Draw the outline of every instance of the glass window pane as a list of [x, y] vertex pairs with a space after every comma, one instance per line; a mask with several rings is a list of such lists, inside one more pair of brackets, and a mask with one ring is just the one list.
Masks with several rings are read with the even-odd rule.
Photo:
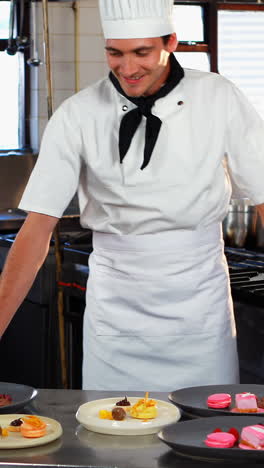
[[203, 14], [203, 10], [201, 6], [187, 5], [174, 5], [173, 14], [174, 21], [177, 35], [179, 41], [186, 42], [204, 42]]
[[10, 2], [0, 1], [0, 39], [7, 39], [9, 36], [9, 20], [10, 6]]
[[0, 52], [0, 68], [1, 72], [0, 91], [1, 110], [6, 109], [0, 113], [0, 126], [1, 130], [0, 143], [0, 150], [13, 148], [15, 149], [19, 147], [18, 129], [19, 115], [19, 98], [18, 94], [19, 78], [19, 53], [13, 56], [10, 56], [4, 52]]
[[219, 72], [235, 83], [241, 89], [264, 119], [264, 11], [233, 11], [219, 10], [218, 15], [219, 24], [218, 33], [219, 48], [218, 52]]
[[175, 56], [179, 62], [182, 67], [187, 68], [196, 69], [209, 72], [210, 70], [210, 63], [209, 58], [207, 53], [201, 52], [175, 52]]

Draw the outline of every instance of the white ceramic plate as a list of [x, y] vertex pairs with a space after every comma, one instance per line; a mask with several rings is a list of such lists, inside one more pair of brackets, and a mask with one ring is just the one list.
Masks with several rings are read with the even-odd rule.
[[[147, 420], [141, 420], [132, 418], [128, 415], [123, 421], [118, 421], [102, 419], [99, 418], [99, 411], [103, 409], [111, 411], [117, 401], [122, 400], [124, 397], [118, 397], [116, 398], [112, 398], [96, 400], [86, 403], [80, 406], [76, 414], [77, 420], [88, 430], [104, 434], [121, 435], [144, 435], [157, 433], [164, 426], [177, 422], [180, 418], [181, 414], [178, 408], [172, 404], [161, 400], [157, 400], [157, 405], [158, 415], [155, 419]], [[139, 399], [139, 397], [128, 397], [131, 405], [135, 404]]]
[[[42, 416], [38, 416], [47, 424], [47, 432], [45, 436], [37, 438], [26, 438], [22, 436], [20, 432], [9, 432], [9, 435], [6, 437], [0, 437], [0, 449], [10, 449], [25, 448], [44, 445], [57, 439], [62, 435], [62, 428], [59, 422], [53, 419]], [[0, 426], [3, 428], [7, 427], [13, 420], [28, 416], [29, 415], [23, 414], [5, 414], [0, 416]]]

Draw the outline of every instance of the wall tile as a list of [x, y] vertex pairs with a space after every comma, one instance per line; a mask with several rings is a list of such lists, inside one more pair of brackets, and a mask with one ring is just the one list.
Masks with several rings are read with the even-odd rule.
[[[74, 31], [75, 33], [74, 13], [71, 2], [49, 2], [48, 7], [50, 42], [52, 80], [52, 84], [54, 103], [54, 110], [66, 99], [70, 96], [75, 93], [75, 42]], [[93, 83], [108, 74], [108, 69], [105, 57], [104, 46], [104, 41], [100, 21], [98, 5], [98, 0], [77, 0], [80, 12], [79, 33], [80, 31], [79, 42], [79, 68], [80, 84], [80, 90]], [[33, 135], [34, 145], [41, 140], [45, 126], [48, 120], [47, 112], [46, 69], [44, 65], [33, 71], [34, 77], [31, 82], [32, 94], [32, 102], [31, 113], [32, 129], [36, 128], [36, 117], [38, 114], [38, 128]], [[38, 51], [40, 59], [44, 62], [44, 57], [42, 15], [42, 5], [37, 1], [38, 37]]]
[[41, 142], [42, 137], [48, 121], [48, 118], [39, 118], [38, 123], [39, 142]]
[[57, 62], [53, 63], [53, 84], [55, 89], [67, 90], [71, 90], [74, 89], [75, 85], [75, 72], [74, 70], [75, 66], [73, 62], [69, 63], [63, 62]]
[[61, 35], [53, 34], [50, 38], [50, 49], [51, 59], [56, 62], [70, 62], [74, 61], [74, 36], [72, 35]]
[[50, 34], [74, 34], [74, 12], [71, 6], [71, 3], [68, 3], [68, 8], [62, 8], [61, 6], [57, 6], [53, 7], [50, 11]]
[[86, 35], [97, 34], [102, 35], [102, 30], [100, 21], [100, 17], [98, 8], [84, 8], [80, 7], [80, 20], [79, 27], [80, 35]]
[[105, 60], [104, 43], [104, 39], [100, 36], [81, 36], [80, 39], [80, 61], [89, 62], [93, 61], [97, 62], [101, 62]]
[[43, 90], [38, 90], [38, 99], [39, 117], [41, 118], [45, 118], [45, 120], [48, 116], [47, 97], [47, 92]]
[[106, 72], [104, 63], [97, 63], [89, 62], [91, 63], [84, 62], [86, 63], [80, 63], [80, 88], [82, 89], [102, 78], [106, 75]]
[[[39, 66], [38, 73], [39, 77], [38, 78], [38, 89], [41, 90], [46, 90], [46, 69], [44, 65], [43, 64], [40, 68]], [[52, 86], [53, 84], [53, 65], [52, 63]]]
[[69, 90], [56, 90], [54, 94], [54, 110], [56, 110], [61, 104], [64, 101], [75, 93], [75, 90], [73, 89]]
[[79, 0], [80, 6], [83, 7], [83, 6], [86, 7], [97, 7], [98, 9], [98, 0]]

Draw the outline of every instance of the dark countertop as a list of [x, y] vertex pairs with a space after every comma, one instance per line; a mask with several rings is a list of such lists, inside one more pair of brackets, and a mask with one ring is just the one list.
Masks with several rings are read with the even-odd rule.
[[[208, 464], [203, 461], [201, 462], [179, 457], [154, 435], [140, 436], [116, 436], [93, 433], [80, 426], [75, 417], [76, 412], [79, 406], [87, 401], [114, 396], [120, 396], [120, 392], [99, 392], [76, 390], [41, 389], [33, 403], [20, 412], [33, 413], [53, 418], [60, 422], [64, 431], [61, 438], [43, 446], [25, 449], [7, 450], [0, 450], [0, 466], [27, 467], [96, 468], [176, 468], [188, 463], [197, 464]], [[169, 396], [165, 393], [152, 393], [151, 397], [167, 401]], [[128, 396], [139, 396], [134, 392], [127, 392]]]

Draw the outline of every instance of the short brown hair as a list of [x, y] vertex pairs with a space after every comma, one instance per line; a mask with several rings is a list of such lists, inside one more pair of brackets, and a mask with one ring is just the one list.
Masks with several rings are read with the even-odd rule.
[[165, 46], [168, 42], [171, 36], [171, 34], [167, 34], [169, 35], [161, 36], [161, 37], [163, 41], [163, 42]]

